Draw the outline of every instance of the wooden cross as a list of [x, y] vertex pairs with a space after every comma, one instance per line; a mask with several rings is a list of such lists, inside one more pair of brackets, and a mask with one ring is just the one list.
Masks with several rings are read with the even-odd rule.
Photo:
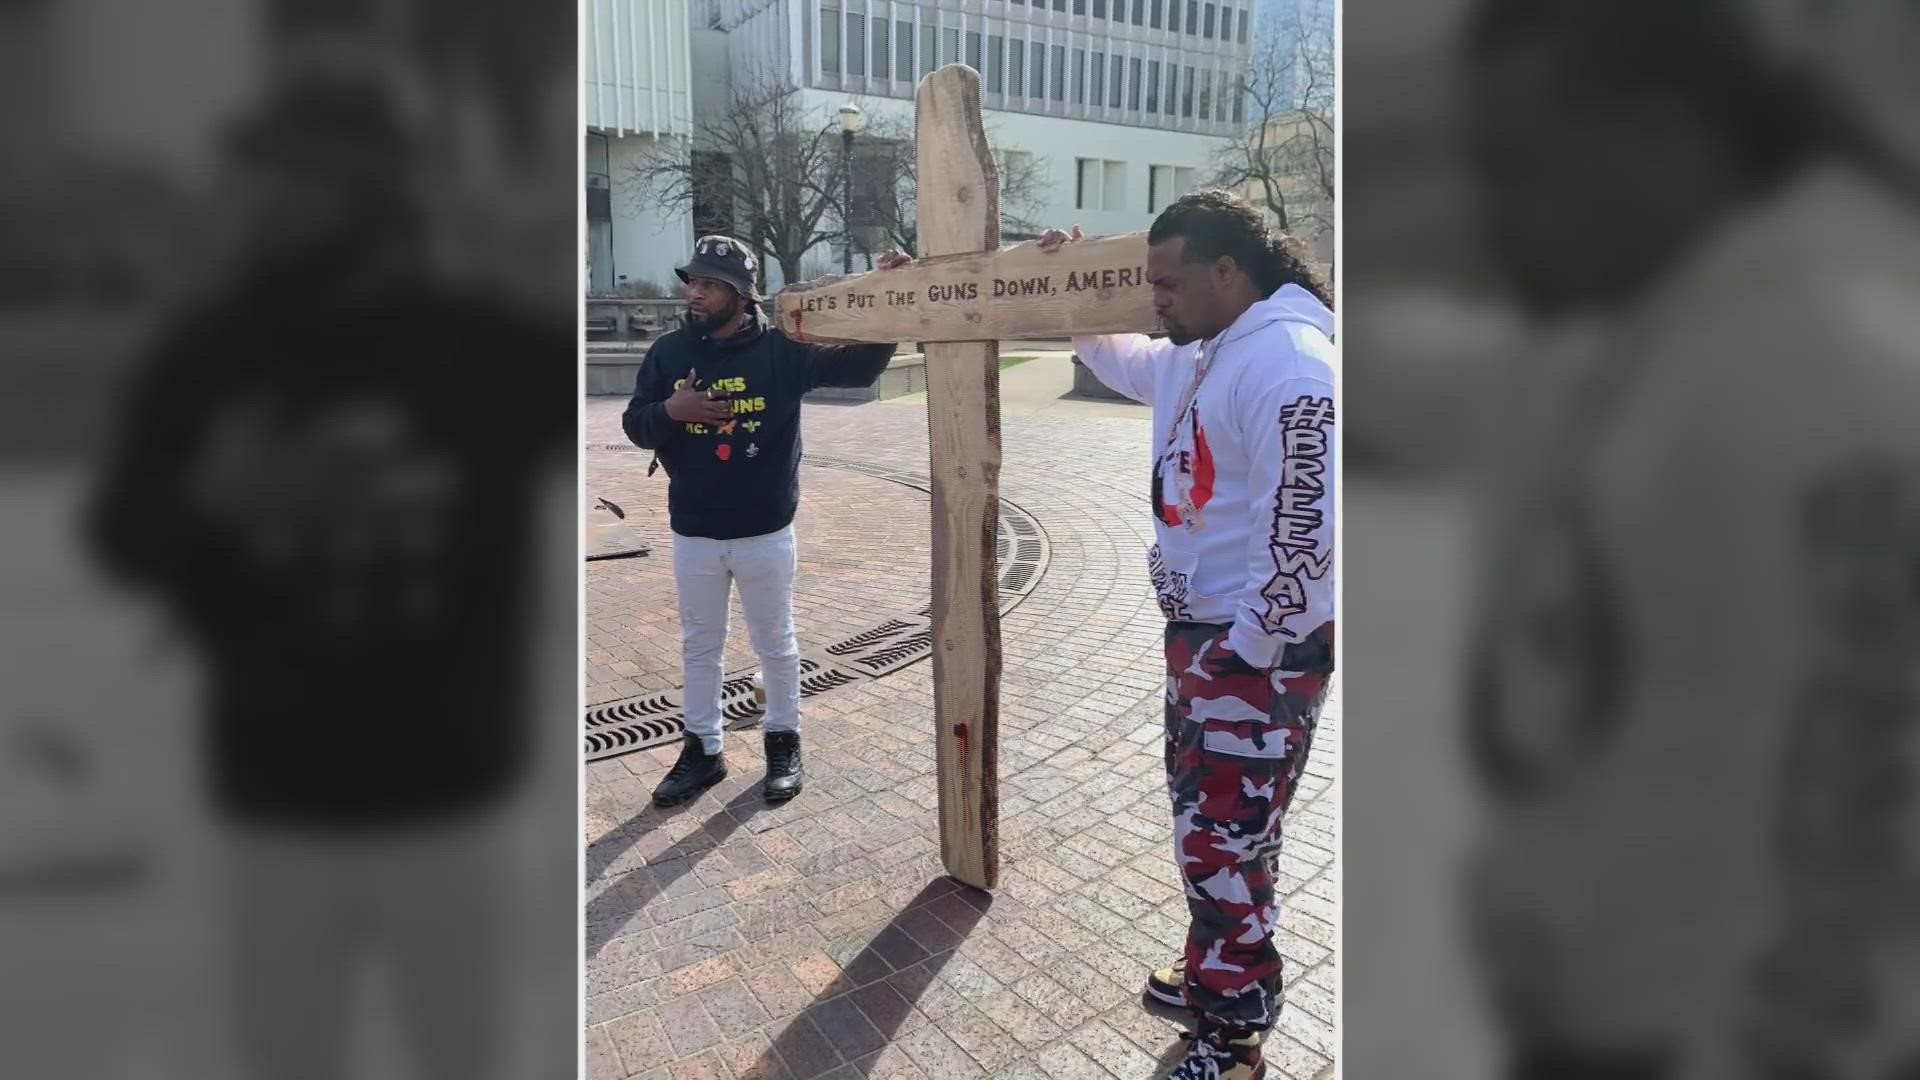
[[995, 540], [1000, 459], [999, 340], [1160, 330], [1145, 279], [1146, 241], [1144, 232], [1078, 243], [1044, 254], [1033, 242], [1001, 250], [998, 179], [983, 126], [979, 72], [955, 63], [922, 79], [917, 94], [918, 213], [919, 261], [906, 268], [795, 286], [776, 297], [778, 325], [793, 339], [812, 342], [925, 342], [932, 496], [932, 621], [941, 847], [947, 873], [974, 888], [993, 888], [998, 879], [998, 701], [1001, 661]]

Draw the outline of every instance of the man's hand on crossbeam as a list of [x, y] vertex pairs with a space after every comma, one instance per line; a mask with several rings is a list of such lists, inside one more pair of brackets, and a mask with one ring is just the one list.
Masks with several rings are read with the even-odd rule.
[[1050, 253], [1059, 251], [1064, 244], [1085, 239], [1081, 229], [1076, 223], [1072, 228], [1070, 233], [1056, 228], [1050, 228], [1044, 231], [1036, 242], [1041, 251]]

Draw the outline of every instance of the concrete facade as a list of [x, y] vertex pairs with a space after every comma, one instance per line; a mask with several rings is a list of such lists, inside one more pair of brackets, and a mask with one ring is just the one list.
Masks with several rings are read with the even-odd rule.
[[583, 7], [583, 98], [587, 197], [587, 262], [589, 288], [597, 291], [646, 281], [665, 286], [673, 282], [672, 269], [692, 246], [691, 215], [668, 208], [640, 206], [623, 196], [619, 179], [643, 155], [662, 151], [684, 153], [694, 128], [697, 79], [689, 7], [685, 0], [589, 0]]
[[[791, 86], [824, 128], [848, 101], [861, 106], [874, 130], [912, 131], [913, 95], [920, 77], [949, 62], [967, 62], [982, 72], [989, 139], [1002, 154], [1030, 155], [1036, 197], [1006, 210], [1036, 226], [1079, 224], [1092, 235], [1144, 229], [1168, 202], [1206, 181], [1214, 158], [1245, 118], [1234, 80], [1246, 63], [1254, 33], [1255, 0], [1043, 0], [1032, 5], [991, 0], [907, 3], [890, 0], [703, 0], [681, 22], [662, 21], [662, 34], [685, 34], [686, 70], [658, 63], [662, 101], [687, 103], [688, 131], [676, 125], [679, 113], [669, 109], [659, 136], [604, 126], [622, 120], [616, 91], [639, 83], [610, 62], [589, 70], [588, 95], [614, 103], [589, 106], [589, 129], [605, 133], [612, 209], [597, 250], [589, 229], [596, 284], [645, 281], [672, 286], [671, 267], [694, 238], [690, 214], [621, 198], [623, 170], [658, 138], [685, 138], [705, 111], [724, 107], [733, 86]], [[636, 11], [664, 0], [593, 0], [587, 19], [603, 21], [599, 45], [606, 52], [616, 14], [631, 31]], [[816, 246], [801, 265], [805, 277], [840, 271], [840, 244]], [[784, 284], [769, 259], [769, 288]], [[682, 47], [677, 39], [656, 50], [665, 57]], [[629, 88], [636, 105], [653, 99]], [[856, 268], [866, 263], [856, 246]]]

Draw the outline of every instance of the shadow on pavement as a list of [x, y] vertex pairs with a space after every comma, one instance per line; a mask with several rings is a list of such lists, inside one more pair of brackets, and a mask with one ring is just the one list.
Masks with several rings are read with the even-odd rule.
[[[587, 956], [592, 959], [625, 928], [635, 914], [698, 866], [701, 859], [731, 838], [746, 822], [768, 807], [756, 782], [735, 796], [697, 830], [679, 841], [643, 869], [634, 870], [587, 903], [585, 912]], [[587, 847], [588, 881], [595, 881], [629, 848], [653, 830], [633, 828], [637, 822], [651, 817], [660, 822], [698, 803], [665, 811], [651, 806], [613, 835]]]
[[842, 976], [824, 990], [808, 1008], [788, 1022], [777, 1038], [746, 1076], [812, 1078], [833, 1070], [845, 1060], [857, 1077], [871, 1076], [878, 1052], [892, 1042], [922, 996], [993, 904], [993, 895], [958, 885], [944, 876], [929, 883], [853, 959], [842, 965]]

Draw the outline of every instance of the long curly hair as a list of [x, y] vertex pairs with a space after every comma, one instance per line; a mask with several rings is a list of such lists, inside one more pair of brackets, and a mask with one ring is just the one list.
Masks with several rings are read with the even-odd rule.
[[1283, 231], [1272, 228], [1258, 209], [1245, 199], [1226, 190], [1210, 189], [1187, 194], [1173, 202], [1158, 216], [1149, 231], [1149, 244], [1157, 244], [1178, 236], [1186, 240], [1185, 259], [1189, 262], [1210, 261], [1224, 256], [1232, 258], [1265, 296], [1290, 283], [1300, 286], [1332, 309], [1335, 300], [1331, 283], [1317, 267], [1303, 243]]

